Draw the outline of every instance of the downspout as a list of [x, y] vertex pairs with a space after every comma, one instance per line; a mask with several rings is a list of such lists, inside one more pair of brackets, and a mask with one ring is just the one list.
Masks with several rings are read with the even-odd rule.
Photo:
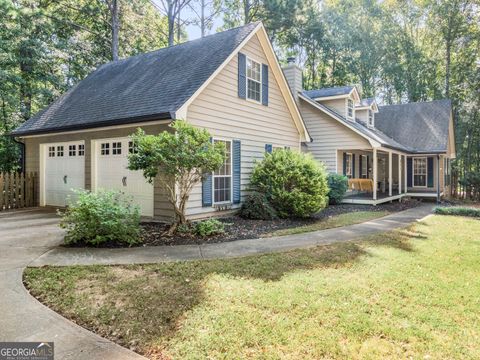
[[18, 140], [13, 136], [12, 137], [13, 141], [21, 146], [21, 172], [24, 173], [25, 171], [26, 164], [25, 153], [25, 143], [22, 142]]
[[437, 155], [437, 203], [440, 203], [440, 155]]

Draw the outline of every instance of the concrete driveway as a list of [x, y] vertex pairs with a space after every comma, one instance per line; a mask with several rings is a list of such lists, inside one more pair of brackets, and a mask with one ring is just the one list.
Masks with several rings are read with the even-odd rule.
[[130, 351], [94, 334], [67, 320], [40, 303], [27, 292], [22, 283], [22, 271], [31, 262], [60, 243], [62, 239], [62, 231], [58, 226], [58, 218], [52, 210], [34, 209], [0, 214], [0, 341], [53, 341], [55, 348], [55, 359], [145, 359]]

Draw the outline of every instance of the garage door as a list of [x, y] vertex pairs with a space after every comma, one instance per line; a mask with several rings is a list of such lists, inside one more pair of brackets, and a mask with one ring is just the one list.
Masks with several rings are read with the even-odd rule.
[[128, 153], [133, 150], [131, 141], [127, 138], [115, 138], [117, 139], [100, 140], [95, 142], [96, 170], [96, 181], [95, 183], [96, 189], [111, 189], [121, 191], [133, 199], [134, 203], [140, 207], [141, 214], [144, 216], [153, 216], [154, 208], [154, 200], [153, 196], [154, 192], [153, 185], [147, 182], [141, 171], [132, 171], [127, 169], [128, 163]]
[[66, 142], [64, 143], [55, 143], [45, 144], [44, 148], [46, 152], [45, 161], [45, 178], [44, 183], [45, 205], [62, 206], [68, 205], [69, 201], [75, 200], [75, 195], [73, 190], [78, 189], [84, 189], [85, 183], [85, 146], [83, 142]]

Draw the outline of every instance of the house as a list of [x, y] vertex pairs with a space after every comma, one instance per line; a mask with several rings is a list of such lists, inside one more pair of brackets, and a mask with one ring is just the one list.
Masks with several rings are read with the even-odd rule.
[[134, 147], [128, 137], [140, 127], [149, 135], [172, 130], [167, 126], [175, 119], [182, 119], [211, 133], [214, 141], [224, 142], [229, 153], [225, 165], [192, 190], [185, 212], [189, 218], [208, 216], [219, 210], [235, 209], [241, 203], [255, 159], [261, 159], [265, 152], [277, 147], [300, 150], [301, 143], [311, 141], [262, 23], [253, 23], [190, 42], [105, 64], [91, 74], [48, 107], [30, 119], [14, 131], [12, 135], [25, 144], [25, 170], [39, 173], [39, 205], [66, 206], [69, 196], [75, 196], [72, 189], [116, 189], [131, 195], [143, 215], [170, 221], [175, 214], [158, 179], [152, 184], [147, 183], [140, 172], [127, 170], [127, 155]]
[[305, 144], [303, 148], [324, 164], [329, 172], [343, 174], [349, 178], [349, 190], [344, 200], [345, 203], [374, 204], [400, 199], [406, 196], [439, 199], [450, 191], [450, 162], [455, 156], [455, 147], [452, 109], [450, 100], [444, 100], [384, 106], [378, 106], [374, 99], [362, 99], [356, 86], [346, 86], [304, 91], [302, 87], [302, 69], [296, 65], [294, 59], [290, 58], [287, 66], [283, 69], [299, 108], [313, 141]]

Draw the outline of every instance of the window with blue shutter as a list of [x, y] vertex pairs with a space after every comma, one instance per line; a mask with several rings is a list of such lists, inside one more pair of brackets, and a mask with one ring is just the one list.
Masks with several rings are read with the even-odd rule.
[[433, 188], [434, 186], [434, 158], [432, 157], [428, 157], [427, 160], [427, 177], [428, 185], [426, 185], [430, 188]]
[[232, 145], [232, 149], [233, 155], [232, 153], [233, 177], [233, 203], [237, 204], [240, 203], [241, 197], [241, 144], [240, 140], [234, 140]]
[[[213, 177], [211, 173], [207, 173], [206, 175], [205, 173], [202, 182], [202, 206], [205, 207], [212, 206], [213, 204], [212, 194], [213, 186]], [[212, 143], [214, 139], [210, 138], [210, 142]]]
[[268, 84], [269, 80], [268, 65], [264, 64], [262, 64], [262, 103], [263, 105], [268, 106], [268, 88], [269, 90]]
[[412, 158], [407, 158], [407, 187], [412, 187], [413, 167], [413, 163]]
[[205, 174], [203, 179], [202, 186], [202, 205], [203, 207], [212, 206], [212, 185], [213, 187], [212, 175], [210, 172], [209, 174]]
[[241, 98], [246, 99], [246, 58], [245, 54], [239, 53], [238, 54], [238, 96]]
[[343, 175], [346, 176], [347, 174], [347, 155], [344, 151], [343, 156]]
[[273, 148], [272, 144], [265, 144], [265, 152], [270, 153], [272, 153]]

